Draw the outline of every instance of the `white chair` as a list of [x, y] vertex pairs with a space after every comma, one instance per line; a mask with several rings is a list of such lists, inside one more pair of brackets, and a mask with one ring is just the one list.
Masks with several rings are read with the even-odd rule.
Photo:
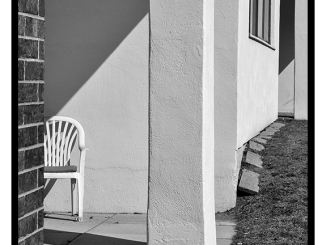
[[[87, 149], [85, 146], [85, 135], [84, 130], [80, 123], [74, 119], [68, 117], [54, 116], [45, 121], [44, 148], [44, 157], [45, 161], [44, 174], [44, 179], [71, 179], [71, 192], [72, 214], [74, 216], [74, 203], [73, 192], [77, 180], [78, 192], [78, 221], [82, 221], [83, 217], [83, 208], [84, 186], [85, 158]], [[71, 153], [78, 137], [78, 145], [80, 153], [79, 158], [79, 170], [76, 165], [71, 165], [70, 162]]]

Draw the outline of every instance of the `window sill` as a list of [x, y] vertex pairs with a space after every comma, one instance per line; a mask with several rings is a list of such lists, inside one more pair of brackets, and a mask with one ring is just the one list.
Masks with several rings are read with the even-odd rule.
[[263, 40], [257, 37], [250, 34], [249, 33], [249, 38], [262, 44], [265, 46], [266, 46], [271, 49], [275, 51], [276, 49], [275, 47]]

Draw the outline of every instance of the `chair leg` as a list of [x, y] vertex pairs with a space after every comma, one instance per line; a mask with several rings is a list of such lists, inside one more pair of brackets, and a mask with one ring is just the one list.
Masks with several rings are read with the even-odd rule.
[[78, 221], [82, 221], [83, 219], [83, 207], [84, 191], [84, 178], [82, 175], [78, 180], [78, 200], [79, 198], [78, 203]]
[[72, 177], [71, 182], [71, 205], [72, 215], [73, 217], [76, 212], [75, 207], [74, 200], [76, 200], [76, 179], [73, 179]]

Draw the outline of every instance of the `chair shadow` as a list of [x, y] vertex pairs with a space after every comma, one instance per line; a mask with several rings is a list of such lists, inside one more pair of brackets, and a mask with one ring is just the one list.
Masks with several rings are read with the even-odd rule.
[[82, 233], [68, 232], [57, 230], [44, 229], [44, 245], [65, 245], [69, 244], [74, 245], [111, 245], [144, 245], [147, 243], [138, 241], [128, 240], [124, 239], [92, 234], [86, 233]]
[[[44, 211], [43, 216], [43, 218], [49, 219], [60, 220], [76, 222], [76, 218], [78, 218], [78, 214], [72, 215], [71, 214], [71, 213], [67, 215], [67, 213], [62, 214], [60, 213], [52, 212], [48, 212]], [[55, 217], [53, 216], [54, 214], [55, 216]]]

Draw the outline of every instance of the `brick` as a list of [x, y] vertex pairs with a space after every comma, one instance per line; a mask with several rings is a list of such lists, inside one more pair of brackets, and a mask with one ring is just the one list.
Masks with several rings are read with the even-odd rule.
[[24, 121], [24, 106], [18, 106], [18, 126], [23, 125]]
[[252, 149], [258, 151], [264, 150], [265, 148], [264, 146], [260, 144], [253, 141], [250, 141], [249, 144], [250, 149]]
[[34, 83], [19, 83], [18, 86], [18, 103], [35, 102], [39, 101], [38, 100], [38, 94], [37, 90], [38, 84]]
[[31, 190], [37, 188], [37, 170], [35, 170], [22, 174], [18, 175], [18, 194], [21, 194]]
[[38, 232], [27, 238], [26, 237], [25, 244], [23, 245], [43, 245], [44, 239], [44, 235], [43, 230], [42, 230]]
[[20, 12], [32, 14], [37, 15], [38, 13], [38, 0], [18, 0], [18, 11]]
[[[18, 221], [18, 237], [20, 238], [25, 236], [33, 232], [37, 229], [37, 214], [35, 213], [26, 217], [21, 220]], [[25, 243], [26, 245], [26, 240]]]
[[248, 151], [246, 157], [246, 162], [260, 168], [262, 168], [262, 165], [263, 163], [260, 156], [257, 154], [250, 151]]
[[43, 143], [44, 141], [44, 125], [39, 125], [38, 128], [38, 143]]
[[38, 98], [40, 102], [43, 101], [44, 101], [44, 84], [39, 84], [38, 93], [39, 98]]
[[37, 144], [37, 127], [35, 126], [31, 127], [30, 127], [18, 129], [18, 148], [26, 147], [31, 146]]
[[43, 210], [39, 210], [41, 211], [38, 211], [38, 228], [42, 228], [44, 225], [44, 217]]
[[40, 168], [39, 170], [38, 168], [38, 187], [40, 187], [44, 185], [44, 168]]
[[44, 17], [45, 15], [45, 0], [39, 0], [39, 16]]
[[37, 19], [29, 17], [26, 17], [25, 34], [25, 36], [40, 38], [44, 39], [44, 32], [45, 28], [44, 21], [42, 20]]
[[30, 168], [39, 166], [44, 164], [44, 149], [43, 147], [40, 147], [29, 150], [26, 150], [25, 153], [25, 168], [28, 169]]
[[44, 80], [44, 66], [43, 62], [26, 62], [25, 67], [25, 80]]
[[38, 25], [38, 37], [44, 39], [45, 37], [45, 22], [43, 20], [39, 20]]
[[38, 41], [36, 40], [32, 40], [20, 38], [18, 40], [18, 58], [32, 58], [37, 59], [38, 57]]
[[20, 81], [24, 80], [24, 61], [18, 61], [18, 80]]
[[21, 15], [18, 15], [18, 35], [24, 36], [25, 30], [25, 17]]
[[44, 60], [44, 41], [39, 41], [39, 59]]
[[18, 218], [22, 217], [26, 212], [25, 211], [25, 197], [20, 197], [22, 198], [18, 198]]
[[25, 213], [28, 213], [33, 211], [43, 206], [43, 195], [44, 197], [43, 189], [40, 189], [25, 196]]
[[18, 172], [23, 171], [25, 168], [25, 153], [24, 151], [20, 151], [19, 153], [18, 151]]
[[259, 174], [249, 170], [245, 169], [243, 169], [242, 175], [238, 186], [238, 190], [242, 191], [249, 194], [257, 194], [259, 191]]
[[28, 124], [32, 123], [43, 122], [44, 118], [44, 104], [40, 104], [38, 105], [28, 105], [24, 106], [24, 124]]

